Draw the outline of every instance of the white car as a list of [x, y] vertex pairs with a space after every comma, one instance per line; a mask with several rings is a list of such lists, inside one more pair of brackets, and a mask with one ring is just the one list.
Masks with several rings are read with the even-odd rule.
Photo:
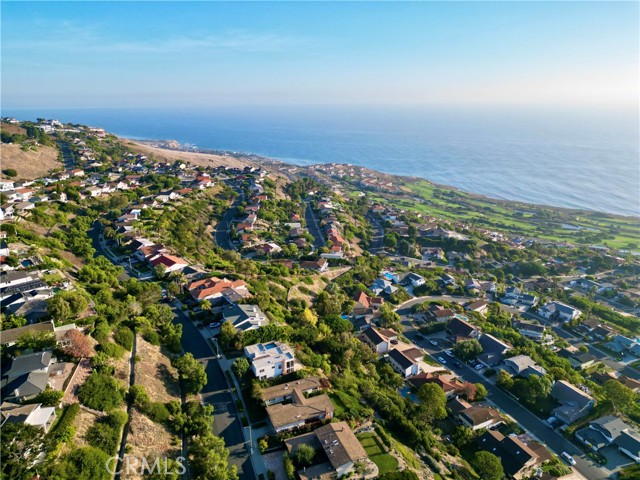
[[484, 368], [484, 365], [480, 364], [476, 364], [474, 368], [477, 370], [480, 370]]
[[454, 357], [454, 355], [451, 349], [447, 349], [446, 351], [445, 349], [445, 354], [451, 357]]
[[210, 324], [209, 323], [209, 328], [213, 328], [212, 329], [216, 328], [220, 326], [220, 322], [214, 322]]
[[562, 452], [561, 456], [572, 466], [576, 464], [576, 462], [574, 458], [569, 454], [566, 452]]
[[437, 347], [438, 345], [438, 343], [436, 341], [430, 340], [430, 344]]
[[446, 364], [446, 360], [442, 357], [438, 357], [438, 361], [443, 364]]

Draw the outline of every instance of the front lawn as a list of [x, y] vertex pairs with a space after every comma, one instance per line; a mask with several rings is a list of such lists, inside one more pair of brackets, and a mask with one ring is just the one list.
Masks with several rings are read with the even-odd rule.
[[397, 471], [398, 463], [396, 459], [391, 455], [385, 452], [383, 446], [375, 433], [368, 432], [370, 433], [363, 433], [356, 435], [356, 436], [372, 461], [379, 467], [379, 476], [389, 472], [393, 472]]

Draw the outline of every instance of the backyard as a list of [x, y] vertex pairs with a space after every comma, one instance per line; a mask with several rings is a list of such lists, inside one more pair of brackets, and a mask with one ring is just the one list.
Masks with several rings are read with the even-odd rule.
[[391, 455], [385, 452], [385, 448], [375, 433], [371, 432], [357, 434], [356, 436], [372, 461], [379, 467], [379, 476], [389, 472], [397, 471], [398, 467], [398, 461]]

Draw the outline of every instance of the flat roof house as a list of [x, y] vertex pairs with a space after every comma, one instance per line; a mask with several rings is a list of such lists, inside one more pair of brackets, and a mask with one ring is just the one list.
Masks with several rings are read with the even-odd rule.
[[13, 403], [5, 402], [0, 405], [0, 426], [4, 426], [5, 423], [23, 423], [42, 428], [46, 434], [57, 417], [55, 411], [55, 407], [44, 407], [40, 404], [17, 405]]
[[278, 341], [251, 345], [244, 348], [245, 356], [250, 360], [252, 371], [257, 378], [261, 380], [274, 378], [291, 373], [295, 371], [295, 358], [293, 349], [285, 343]]

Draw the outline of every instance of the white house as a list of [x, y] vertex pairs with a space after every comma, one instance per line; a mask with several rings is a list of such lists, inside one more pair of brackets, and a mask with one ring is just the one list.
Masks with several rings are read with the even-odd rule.
[[291, 373], [295, 370], [295, 357], [293, 349], [285, 343], [276, 341], [271, 342], [251, 345], [244, 348], [245, 356], [251, 361], [251, 369], [255, 376], [261, 380], [274, 378]]

